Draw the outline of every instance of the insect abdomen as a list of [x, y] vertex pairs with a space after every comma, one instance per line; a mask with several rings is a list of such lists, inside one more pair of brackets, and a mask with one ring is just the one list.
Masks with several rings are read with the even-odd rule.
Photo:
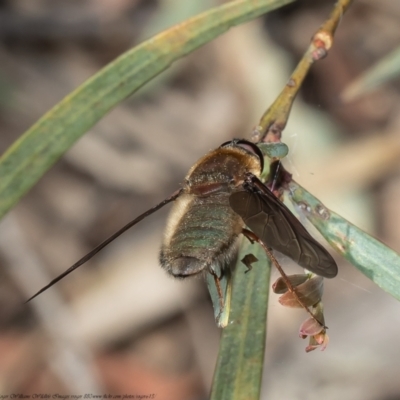
[[199, 197], [191, 195], [184, 195], [176, 202], [167, 227], [165, 239], [161, 249], [160, 258], [161, 265], [170, 273], [175, 276], [182, 277], [199, 273], [212, 267], [219, 275], [219, 270], [226, 267], [236, 255], [236, 240], [243, 227], [243, 223], [241, 219], [231, 208], [229, 204], [229, 195], [224, 192], [217, 195], [205, 197]]

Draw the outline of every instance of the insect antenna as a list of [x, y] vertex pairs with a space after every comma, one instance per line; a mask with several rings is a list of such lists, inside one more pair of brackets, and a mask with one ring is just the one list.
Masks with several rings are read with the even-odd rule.
[[24, 305], [51, 287], [66, 276], [85, 263], [89, 260], [110, 243], [129, 229], [145, 218], [161, 208], [168, 203], [177, 199], [183, 190], [180, 189], [164, 200], [152, 208], [151, 208], [128, 223], [119, 230], [113, 234], [80, 259], [65, 271], [55, 278], [48, 284], [41, 289], [27, 300], [24, 303]]

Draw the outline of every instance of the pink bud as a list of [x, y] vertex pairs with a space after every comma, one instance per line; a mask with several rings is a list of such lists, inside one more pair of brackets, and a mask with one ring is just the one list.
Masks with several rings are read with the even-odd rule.
[[301, 326], [300, 327], [299, 334], [301, 337], [306, 336], [313, 336], [321, 333], [324, 329], [319, 323], [312, 318], [310, 316], [310, 318], [303, 322]]

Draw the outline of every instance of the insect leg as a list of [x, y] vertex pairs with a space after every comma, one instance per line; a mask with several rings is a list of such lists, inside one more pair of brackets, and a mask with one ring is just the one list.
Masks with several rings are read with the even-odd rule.
[[223, 310], [224, 308], [224, 300], [221, 286], [219, 277], [217, 276], [215, 272], [211, 271], [210, 272], [214, 279], [215, 284], [217, 291], [220, 305], [220, 309]]
[[299, 296], [292, 284], [273, 254], [271, 249], [266, 246], [262, 240], [258, 238], [258, 236], [251, 231], [246, 229], [242, 229], [242, 234], [252, 242], [256, 242], [261, 245], [274, 265], [278, 270], [282, 277], [288, 289], [293, 295], [297, 301], [306, 311], [312, 318], [316, 322], [324, 328], [322, 329], [328, 329], [325, 325], [318, 320], [310, 310], [299, 297]]

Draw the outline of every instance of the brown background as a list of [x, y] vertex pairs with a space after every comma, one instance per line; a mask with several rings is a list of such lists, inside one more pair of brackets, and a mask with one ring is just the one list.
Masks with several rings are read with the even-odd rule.
[[[207, 399], [218, 349], [219, 334], [205, 287], [202, 280], [174, 281], [158, 267], [157, 256], [167, 211], [160, 211], [128, 233], [86, 265], [24, 308], [20, 303], [121, 226], [174, 191], [190, 166], [204, 153], [230, 138], [247, 136], [267, 106], [277, 96], [316, 29], [327, 16], [334, 1], [303, 1], [233, 30], [190, 55], [108, 114], [58, 162], [0, 224], [0, 393], [66, 393], [155, 394], [157, 399]], [[361, 0], [356, 1], [343, 19], [329, 57], [314, 66], [297, 102], [282, 140], [290, 145], [290, 155], [285, 164], [296, 180], [320, 198], [329, 207], [400, 252], [400, 158], [399, 81], [394, 81], [347, 105], [340, 101], [340, 93], [354, 78], [400, 44], [400, 2]], [[0, 147], [1, 152], [54, 104], [125, 50], [162, 29], [219, 2], [210, 0], [204, 2], [131, 0], [1, 0], [0, 7]], [[271, 294], [263, 397], [270, 399], [310, 399], [392, 400], [400, 398], [400, 304], [360, 274], [338, 255], [339, 277], [325, 283], [324, 305], [331, 343], [325, 352], [304, 353], [305, 342], [297, 337], [298, 326], [305, 317], [304, 312], [282, 308]], [[290, 260], [280, 257], [282, 264], [291, 272]]]

